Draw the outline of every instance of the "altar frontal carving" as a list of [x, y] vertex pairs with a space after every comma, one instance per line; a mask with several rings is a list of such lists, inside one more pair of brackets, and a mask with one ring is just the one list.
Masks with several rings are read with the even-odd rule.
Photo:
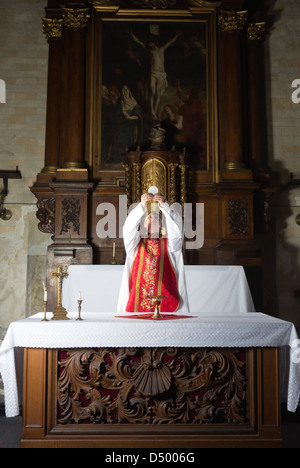
[[89, 349], [60, 351], [58, 355], [58, 379], [57, 383], [58, 405], [57, 423], [62, 424], [191, 424], [247, 424], [247, 414], [246, 397], [247, 389], [245, 352], [238, 350], [217, 349], [155, 348], [126, 348], [110, 349], [103, 348], [96, 350]]

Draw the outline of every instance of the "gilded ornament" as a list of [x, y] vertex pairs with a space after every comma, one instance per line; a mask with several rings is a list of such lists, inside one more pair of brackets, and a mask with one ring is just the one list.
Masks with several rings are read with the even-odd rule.
[[47, 36], [47, 40], [54, 39], [58, 39], [62, 38], [63, 23], [63, 19], [51, 18], [43, 18], [43, 33]]
[[83, 29], [83, 28], [87, 27], [88, 24], [91, 16], [90, 14], [90, 10], [89, 9], [67, 8], [62, 8], [64, 25], [66, 29], [77, 30]]
[[157, 158], [152, 158], [143, 164], [141, 171], [142, 187], [142, 193], [147, 193], [149, 186], [154, 186], [158, 187], [159, 193], [166, 194], [166, 170], [165, 166], [162, 161]]
[[218, 23], [219, 29], [224, 32], [229, 32], [242, 30], [245, 26], [247, 19], [247, 11], [230, 11], [222, 10], [219, 12]]
[[247, 32], [248, 40], [252, 41], [255, 40], [260, 40], [264, 39], [266, 28], [266, 24], [265, 22], [262, 22], [258, 23], [249, 23], [247, 27]]

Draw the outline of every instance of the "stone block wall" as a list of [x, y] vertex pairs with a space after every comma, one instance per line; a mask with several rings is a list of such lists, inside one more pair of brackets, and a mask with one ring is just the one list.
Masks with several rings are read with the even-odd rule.
[[[14, 170], [18, 166], [23, 179], [8, 180], [8, 195], [5, 200], [5, 208], [11, 210], [12, 216], [9, 221], [0, 220], [0, 338], [3, 338], [9, 323], [42, 309], [43, 292], [42, 287], [42, 280], [45, 276], [47, 246], [50, 240], [48, 236], [41, 233], [37, 230], [36, 207], [36, 199], [29, 189], [43, 166], [44, 154], [48, 45], [42, 30], [42, 23], [41, 19], [44, 15], [45, 0], [15, 0], [1, 5], [0, 26], [0, 79], [4, 80], [6, 87], [6, 103], [0, 103], [0, 170]], [[4, 182], [0, 179], [0, 190]]]
[[[300, 211], [300, 103], [292, 102], [292, 94], [295, 90], [292, 86], [293, 81], [300, 78], [300, 2], [296, 0], [278, 0], [273, 3], [272, 12], [275, 18], [275, 23], [266, 42], [266, 57], [268, 133], [269, 162], [273, 178], [278, 187], [278, 191], [272, 200], [271, 209], [272, 221], [270, 225], [272, 231], [268, 233], [267, 242], [273, 237], [266, 254], [270, 264], [266, 267], [268, 276], [275, 275], [275, 291], [269, 291], [269, 296], [273, 295], [273, 307], [274, 315], [293, 322], [300, 329], [300, 227], [296, 222], [296, 218]], [[299, 184], [294, 183], [298, 178]], [[270, 253], [270, 246], [274, 250]], [[294, 180], [291, 182], [291, 173]]]

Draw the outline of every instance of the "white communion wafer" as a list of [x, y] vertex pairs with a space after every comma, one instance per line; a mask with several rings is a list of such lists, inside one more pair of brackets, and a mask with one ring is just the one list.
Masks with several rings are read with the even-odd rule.
[[158, 193], [158, 188], [156, 186], [152, 186], [148, 189], [148, 193], [149, 193], [154, 195]]

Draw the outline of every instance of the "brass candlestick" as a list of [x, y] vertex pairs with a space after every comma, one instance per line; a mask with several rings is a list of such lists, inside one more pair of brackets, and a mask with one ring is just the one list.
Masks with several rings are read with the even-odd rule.
[[47, 303], [47, 301], [45, 300], [43, 301], [44, 305], [44, 317], [42, 321], [43, 322], [48, 321], [48, 319], [46, 317]]
[[163, 299], [169, 297], [165, 295], [149, 295], [147, 297], [154, 306], [155, 304], [155, 311], [152, 317], [152, 319], [156, 320], [162, 317], [160, 313], [160, 306]]
[[62, 306], [62, 283], [64, 278], [68, 277], [68, 273], [64, 272], [63, 273], [62, 266], [58, 264], [56, 272], [52, 272], [51, 275], [52, 277], [56, 278], [57, 282], [57, 303], [56, 307], [53, 312], [53, 316], [51, 320], [69, 320], [66, 309]]
[[75, 320], [79, 321], [83, 320], [81, 317], [81, 308], [82, 300], [78, 300], [78, 318]]

